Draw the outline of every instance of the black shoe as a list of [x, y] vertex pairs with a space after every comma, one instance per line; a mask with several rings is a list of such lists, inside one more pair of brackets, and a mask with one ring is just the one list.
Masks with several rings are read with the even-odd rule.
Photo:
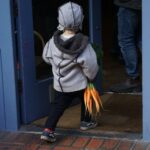
[[134, 79], [129, 77], [125, 82], [118, 84], [117, 84], [113, 86], [111, 86], [109, 91], [117, 93], [126, 93], [141, 92], [142, 91], [142, 87], [141, 82], [139, 79], [139, 78]]
[[41, 136], [41, 140], [43, 140], [49, 142], [55, 142], [56, 140], [56, 138], [53, 131], [49, 131], [48, 129], [45, 129], [42, 134]]
[[97, 122], [93, 121], [88, 122], [82, 121], [81, 121], [80, 125], [80, 129], [83, 130], [88, 130], [96, 127], [97, 126]]

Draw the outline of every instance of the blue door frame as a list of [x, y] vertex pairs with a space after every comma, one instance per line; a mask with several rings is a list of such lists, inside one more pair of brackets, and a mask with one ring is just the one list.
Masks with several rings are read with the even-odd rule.
[[149, 140], [150, 142], [150, 16], [149, 18], [150, 11], [149, 7], [150, 5], [150, 1], [148, 0], [143, 0], [142, 9], [142, 33], [143, 35], [142, 40], [143, 38], [142, 43], [143, 47], [142, 51], [143, 69], [143, 139], [145, 140]]
[[19, 119], [18, 102], [18, 98], [16, 82], [16, 76], [15, 67], [16, 69], [15, 55], [14, 36], [13, 26], [12, 11], [11, 7], [12, 5], [10, 0], [1, 0], [0, 3], [0, 29], [0, 129], [3, 130], [16, 130], [19, 128], [19, 124], [20, 120]]
[[[0, 130], [17, 130], [19, 127], [20, 119], [19, 121], [18, 100], [17, 89], [16, 85], [15, 58], [14, 54], [15, 54], [14, 38], [12, 26], [12, 19], [11, 15], [12, 13], [10, 0], [1, 0], [0, 3], [0, 9], [1, 11], [0, 16], [0, 20], [2, 20], [0, 26], [0, 80]], [[149, 101], [150, 95], [150, 81], [149, 79], [150, 75], [150, 71], [149, 67], [150, 63], [149, 59], [150, 57], [150, 24], [149, 16], [150, 12], [149, 5], [150, 7], [150, 1], [148, 0], [143, 0], [142, 18], [143, 22], [142, 29], [143, 27], [143, 47], [142, 51], [143, 63], [143, 139], [145, 140], [149, 140], [150, 142], [150, 121], [149, 117], [150, 109], [150, 99]], [[93, 32], [92, 30], [91, 33]]]
[[6, 124], [5, 121], [6, 123], [5, 116], [5, 110], [4, 105], [5, 107], [4, 102], [4, 97], [3, 82], [3, 77], [2, 72], [3, 74], [2, 69], [2, 62], [1, 49], [0, 50], [0, 118], [1, 122], [0, 125], [0, 129], [5, 129], [6, 128]]

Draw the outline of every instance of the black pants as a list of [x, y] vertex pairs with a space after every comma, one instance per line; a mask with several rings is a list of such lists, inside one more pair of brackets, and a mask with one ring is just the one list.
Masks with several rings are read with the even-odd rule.
[[81, 114], [80, 119], [81, 121], [85, 121], [87, 122], [91, 120], [91, 118], [88, 112], [85, 111], [84, 98], [84, 90], [80, 90], [82, 91], [79, 91], [67, 93], [55, 91], [55, 102], [50, 104], [50, 112], [47, 120], [45, 126], [47, 128], [51, 128], [49, 129], [55, 130], [57, 123], [59, 119], [63, 114], [66, 109], [67, 108], [69, 107], [73, 100], [73, 99], [78, 98], [81, 100]]

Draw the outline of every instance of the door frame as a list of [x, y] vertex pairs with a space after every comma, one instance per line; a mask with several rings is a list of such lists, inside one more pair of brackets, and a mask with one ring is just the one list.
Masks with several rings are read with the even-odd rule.
[[12, 1], [8, 0], [1, 0], [0, 3], [0, 11], [1, 9], [0, 18], [1, 22], [0, 29], [0, 58], [0, 66], [0, 83], [1, 81], [0, 90], [1, 90], [0, 95], [0, 104], [2, 109], [0, 109], [0, 114], [1, 112], [0, 119], [0, 124], [1, 130], [16, 130], [19, 128], [20, 124], [20, 116], [18, 98], [17, 80], [16, 75], [16, 62], [15, 53], [16, 47], [15, 47], [13, 22], [13, 18], [12, 13], [13, 15], [12, 6]]
[[150, 120], [149, 116], [150, 112], [150, 82], [149, 84], [150, 78], [150, 69], [148, 69], [150, 65], [150, 31], [150, 21], [149, 17], [150, 11], [149, 7], [150, 5], [150, 1], [148, 0], [143, 0], [142, 3], [142, 70], [143, 78], [142, 82], [143, 88], [141, 89], [143, 89], [142, 93], [143, 93], [142, 97], [143, 107], [143, 124], [142, 122], [143, 128], [143, 139], [146, 140], [150, 140]]

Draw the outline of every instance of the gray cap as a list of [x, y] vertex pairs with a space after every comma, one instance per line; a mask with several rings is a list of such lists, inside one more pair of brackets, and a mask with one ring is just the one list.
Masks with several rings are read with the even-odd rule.
[[65, 28], [68, 29], [78, 30], [78, 29], [82, 30], [82, 24], [84, 16], [83, 15], [83, 11], [81, 6], [75, 3], [71, 2], [68, 2], [58, 8], [58, 20], [59, 24], [57, 28], [59, 30], [64, 30]]

